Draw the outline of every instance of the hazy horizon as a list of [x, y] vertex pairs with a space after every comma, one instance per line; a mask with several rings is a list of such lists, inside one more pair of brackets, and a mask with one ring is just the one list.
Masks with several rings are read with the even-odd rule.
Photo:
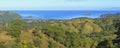
[[1, 0], [0, 2], [0, 6], [1, 6], [0, 10], [119, 10], [120, 8], [119, 4], [120, 4], [119, 1], [120, 3], [120, 0], [99, 0], [101, 1], [95, 0]]
[[28, 16], [32, 16], [34, 20], [35, 19], [69, 19], [82, 17], [95, 18], [99, 18], [101, 15], [106, 14], [113, 14], [120, 13], [119, 9], [118, 11], [116, 10], [111, 10], [113, 11], [109, 10], [110, 11], [106, 10], [98, 10], [100, 11], [96, 10], [13, 10], [9, 12], [15, 12], [21, 15], [24, 19], [30, 17]]

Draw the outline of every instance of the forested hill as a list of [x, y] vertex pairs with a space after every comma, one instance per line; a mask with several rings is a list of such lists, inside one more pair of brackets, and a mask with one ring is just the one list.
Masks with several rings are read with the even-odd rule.
[[20, 15], [14, 12], [4, 11], [0, 11], [0, 23], [2, 23], [2, 24], [6, 22], [10, 22], [11, 20], [20, 19], [22, 18]]
[[[2, 26], [4, 25], [0, 24], [0, 48], [119, 48], [120, 46], [120, 17], [118, 13], [116, 14], [107, 14], [101, 15], [101, 18], [77, 18], [66, 20], [43, 20], [27, 19], [25, 20], [21, 19], [21, 16], [15, 13], [11, 12], [0, 12], [0, 21], [4, 22], [2, 23], [10, 22], [9, 25], [10, 26]], [[22, 20], [17, 20], [20, 19]]]
[[[107, 14], [109, 15], [104, 15], [104, 18], [102, 14], [101, 18], [97, 18], [93, 19], [89, 18], [77, 18], [69, 20], [64, 21], [60, 23], [55, 22], [48, 25], [46, 25], [42, 27], [43, 31], [43, 33], [44, 33], [53, 38], [57, 41], [69, 48], [118, 48], [120, 47], [119, 45], [120, 41], [119, 37], [120, 39], [119, 29], [116, 28], [119, 28], [120, 24], [120, 16], [115, 14]], [[107, 16], [110, 15], [112, 16]]]

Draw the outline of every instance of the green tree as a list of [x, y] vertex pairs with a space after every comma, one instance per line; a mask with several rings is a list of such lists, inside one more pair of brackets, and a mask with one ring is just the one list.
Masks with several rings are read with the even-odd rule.
[[41, 38], [42, 34], [41, 35], [40, 31], [41, 33], [40, 28], [36, 27], [32, 32], [34, 36], [36, 36], [40, 38]]
[[58, 46], [55, 42], [51, 40], [50, 42], [49, 40], [49, 48], [57, 48]]
[[11, 23], [9, 29], [8, 34], [11, 35], [11, 36], [16, 38], [16, 42], [19, 42], [20, 40], [20, 36], [23, 25], [23, 24], [22, 20], [15, 20], [11, 21]]
[[41, 43], [41, 40], [38, 38], [37, 38], [33, 40], [33, 43], [35, 47], [40, 47]]
[[18, 43], [17, 43], [13, 45], [12, 48], [24, 48], [22, 44]]

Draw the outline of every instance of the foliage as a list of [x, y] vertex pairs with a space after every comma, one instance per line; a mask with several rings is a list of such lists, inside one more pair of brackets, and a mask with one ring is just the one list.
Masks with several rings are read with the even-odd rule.
[[13, 45], [12, 48], [23, 48], [23, 45], [19, 43], [17, 43]]
[[[26, 19], [23, 23], [23, 20], [17, 20], [13, 19], [12, 15], [11, 14], [15, 14], [13, 13], [6, 12], [2, 13], [0, 11], [0, 17], [3, 18], [7, 18], [5, 19], [0, 19], [0, 23], [5, 22], [2, 24], [0, 24], [1, 25], [0, 28], [1, 33], [0, 34], [0, 48], [6, 48], [10, 47], [11, 48], [40, 48], [43, 44], [45, 47], [45, 45], [50, 48], [60, 48], [61, 46], [61, 45], [66, 47], [67, 48], [119, 48], [120, 46], [120, 15], [119, 13], [115, 14], [107, 14], [101, 15], [101, 18], [94, 18], [96, 19], [90, 18], [78, 18], [67, 20], [37, 20], [31, 19], [31, 22], [28, 22], [30, 21]], [[4, 36], [4, 34], [5, 36], [7, 31], [7, 34], [13, 37], [12, 39], [7, 39], [7, 41], [4, 41], [4, 39], [2, 43], [2, 38], [1, 38], [2, 34], [6, 39], [8, 37]], [[7, 28], [7, 30], [3, 30], [4, 28], [5, 27]], [[23, 31], [27, 28], [28, 31]], [[20, 17], [14, 17], [18, 19]], [[6, 24], [6, 26], [2, 26], [4, 24]], [[25, 24], [24, 28], [23, 30], [23, 25]], [[9, 41], [13, 42], [11, 43], [7, 42]], [[7, 25], [6, 23], [8, 23], [8, 27]], [[13, 15], [14, 16], [16, 16], [17, 15]], [[48, 40], [51, 39], [53, 40]], [[8, 17], [9, 16], [11, 17]]]
[[97, 47], [95, 48], [119, 48], [120, 46], [119, 47], [120, 43], [119, 45], [120, 41], [119, 37], [120, 39], [120, 33], [119, 35], [120, 29], [120, 22], [116, 22], [115, 25], [116, 28], [118, 29], [117, 32], [114, 33], [118, 35], [119, 36], [115, 39], [111, 40], [105, 40], [99, 43]]
[[56, 40], [61, 40], [62, 42], [64, 35], [65, 37], [65, 33], [67, 31], [63, 28], [56, 25], [52, 26], [50, 25], [46, 25], [48, 26], [43, 27], [43, 29], [48, 36], [52, 37]]
[[52, 48], [57, 48], [57, 44], [51, 40], [50, 42], [49, 40], [49, 46], [47, 47]]
[[16, 42], [19, 42], [20, 40], [20, 36], [23, 25], [22, 20], [13, 20], [12, 22], [11, 20], [11, 25], [9, 30], [8, 33], [10, 35], [16, 38]]
[[41, 43], [41, 40], [37, 38], [33, 40], [33, 43], [35, 47], [40, 47]]
[[41, 28], [36, 27], [32, 32], [34, 36], [38, 36], [40, 39], [41, 37], [42, 36], [40, 32], [41, 32], [40, 29]]

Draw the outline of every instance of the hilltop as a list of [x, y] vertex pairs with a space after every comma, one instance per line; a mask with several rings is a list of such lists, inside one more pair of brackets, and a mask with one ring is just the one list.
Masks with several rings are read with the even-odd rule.
[[22, 17], [18, 14], [14, 12], [4, 11], [0, 11], [0, 23], [3, 24], [7, 22], [9, 22], [16, 19], [22, 19]]

